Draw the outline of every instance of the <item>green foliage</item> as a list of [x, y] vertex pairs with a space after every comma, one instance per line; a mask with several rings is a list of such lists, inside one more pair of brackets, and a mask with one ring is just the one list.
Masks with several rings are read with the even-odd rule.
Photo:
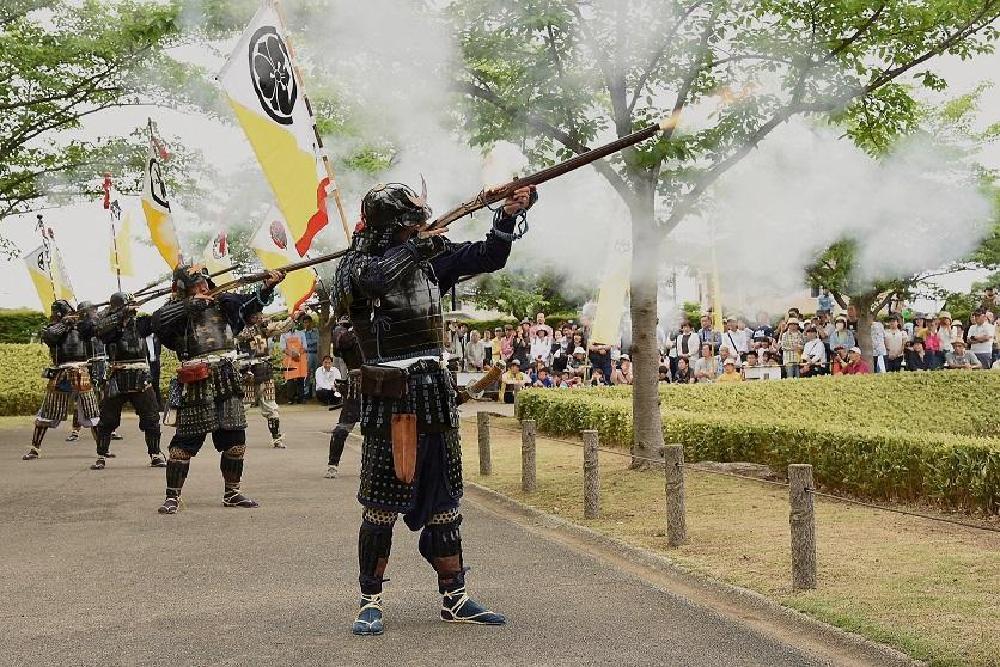
[[696, 302], [684, 302], [682, 307], [683, 309], [684, 317], [691, 325], [694, 330], [699, 329], [701, 325], [700, 322], [701, 313], [702, 309], [700, 304]]
[[[0, 218], [29, 209], [34, 201], [45, 196], [57, 202], [65, 198], [94, 193], [100, 173], [111, 168], [120, 179], [119, 188], [127, 191], [136, 181], [145, 156], [146, 140], [140, 130], [129, 136], [107, 137], [84, 136], [76, 131], [85, 117], [118, 106], [169, 99], [175, 109], [188, 103], [192, 69], [165, 56], [163, 49], [180, 39], [180, 9], [178, 4], [138, 0], [110, 3], [88, 0], [70, 3], [47, 0], [9, 0], [0, 13], [0, 67], [4, 72], [0, 85]], [[183, 170], [171, 170], [188, 176], [185, 186], [195, 185], [198, 174], [186, 163]], [[190, 152], [181, 150], [177, 161], [184, 162]]]
[[50, 363], [47, 346], [39, 344], [25, 344], [0, 343], [0, 376], [3, 380], [0, 390], [0, 416], [35, 414], [39, 408], [45, 391], [46, 380], [42, 378], [42, 372]]
[[[45, 394], [47, 381], [41, 375], [51, 364], [47, 346], [40, 344], [0, 343], [0, 375], [3, 379], [0, 389], [0, 416], [33, 415], [38, 411]], [[161, 390], [165, 397], [170, 379], [174, 376], [179, 363], [174, 353], [163, 347], [161, 359]]]
[[493, 274], [488, 274], [476, 279], [472, 295], [473, 302], [480, 308], [497, 310], [511, 314], [515, 318], [529, 317], [533, 319], [538, 312], [550, 313], [555, 312], [577, 312], [582, 305], [580, 300], [564, 294], [561, 289], [566, 282], [556, 275], [548, 272], [533, 274], [522, 272], [503, 271]]
[[25, 309], [0, 309], [0, 343], [29, 343], [33, 335], [37, 337], [38, 332], [48, 319], [44, 313]]
[[[876, 499], [933, 501], [949, 506], [972, 507], [992, 512], [1000, 510], [1000, 442], [994, 404], [1000, 385], [1000, 374], [988, 372], [942, 372], [819, 378], [799, 381], [755, 382], [733, 385], [668, 386], [660, 389], [664, 440], [683, 444], [690, 460], [746, 461], [767, 464], [781, 471], [790, 463], [812, 463], [817, 480], [828, 489]], [[517, 416], [536, 420], [540, 430], [559, 435], [574, 435], [586, 428], [598, 429], [603, 443], [628, 447], [632, 438], [631, 396], [628, 387], [571, 391], [529, 390], [518, 395]]]

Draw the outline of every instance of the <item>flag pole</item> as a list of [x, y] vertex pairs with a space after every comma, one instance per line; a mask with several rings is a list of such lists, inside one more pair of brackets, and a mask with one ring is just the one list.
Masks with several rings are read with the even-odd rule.
[[49, 278], [50, 286], [52, 290], [54, 300], [58, 298], [54, 277], [52, 271], [52, 259], [48, 236], [45, 227], [42, 214], [37, 214], [37, 229], [41, 235], [46, 268], [46, 272]]
[[110, 172], [105, 172], [104, 177], [104, 187], [105, 195], [104, 206], [109, 212], [111, 227], [112, 248], [114, 257], [117, 286], [120, 293], [122, 290], [120, 260], [117, 242], [116, 217], [116, 210], [120, 213], [120, 208], [117, 201], [111, 203], [111, 196], [112, 178]]
[[273, 6], [276, 12], [284, 34], [285, 40], [292, 62], [294, 74], [303, 93], [303, 99], [312, 121], [312, 126], [321, 158], [331, 185], [333, 189], [333, 194], [348, 246], [351, 242], [351, 234], [341, 198], [339, 186], [336, 180], [332, 164], [330, 160], [317, 127], [315, 117], [309, 97], [305, 92], [304, 80], [296, 59], [295, 52], [291, 39], [280, 0], [265, 0]]

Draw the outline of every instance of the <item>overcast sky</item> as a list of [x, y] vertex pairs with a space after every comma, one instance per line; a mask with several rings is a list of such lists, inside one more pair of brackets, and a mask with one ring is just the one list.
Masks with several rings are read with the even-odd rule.
[[[43, 211], [47, 225], [54, 230], [57, 244], [67, 265], [78, 299], [104, 300], [115, 288], [115, 281], [108, 260], [110, 236], [107, 212], [103, 210], [100, 199], [92, 202]], [[222, 174], [231, 174], [254, 163], [255, 159], [241, 131], [235, 125], [225, 125], [197, 115], [186, 115], [173, 110], [149, 107], [109, 111], [89, 121], [86, 130], [96, 136], [127, 132], [144, 123], [147, 115], [152, 115], [165, 135], [179, 135], [186, 144], [199, 147]], [[138, 276], [124, 280], [126, 291], [134, 290], [166, 272], [167, 266], [148, 242], [148, 234], [137, 199], [125, 199], [124, 205], [133, 212], [133, 255]], [[946, 97], [953, 97], [966, 92], [982, 81], [996, 82], [1000, 66], [1000, 56], [992, 55], [965, 62], [953, 58], [943, 62], [941, 68], [950, 84]], [[40, 304], [22, 259], [18, 258], [8, 262], [0, 260], [0, 307], [20, 307], [39, 308]], [[35, 215], [30, 215], [5, 219], [3, 234], [14, 242], [23, 254], [37, 246], [39, 241], [35, 231]], [[982, 102], [979, 123], [983, 126], [1000, 121], [1000, 89], [994, 88], [987, 92]], [[196, 54], [184, 53], [185, 59], [196, 59], [206, 66], [221, 67], [221, 61], [202, 51]], [[1000, 167], [1000, 149], [992, 147], [983, 154], [983, 161], [991, 166]], [[966, 289], [971, 278], [964, 274], [948, 280], [946, 285], [954, 289]], [[341, 234], [339, 222], [334, 218], [323, 234]], [[348, 211], [357, 210], [357, 202], [344, 202]], [[196, 217], [198, 212], [184, 212]]]

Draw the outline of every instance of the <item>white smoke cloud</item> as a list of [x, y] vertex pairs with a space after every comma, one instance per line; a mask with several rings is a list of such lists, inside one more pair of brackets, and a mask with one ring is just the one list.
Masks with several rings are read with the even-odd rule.
[[[832, 129], [812, 127], [800, 118], [778, 129], [751, 155], [724, 176], [712, 190], [711, 201], [700, 218], [688, 219], [674, 234], [709, 246], [714, 238], [724, 300], [730, 306], [754, 307], [751, 303], [802, 291], [805, 267], [827, 246], [844, 238], [855, 239], [859, 248], [855, 278], [860, 283], [906, 276], [944, 265], [969, 253], [990, 229], [992, 206], [976, 185], [972, 168], [923, 136], [905, 140], [890, 156], [876, 161]], [[693, 263], [709, 270], [711, 253], [702, 252]]]

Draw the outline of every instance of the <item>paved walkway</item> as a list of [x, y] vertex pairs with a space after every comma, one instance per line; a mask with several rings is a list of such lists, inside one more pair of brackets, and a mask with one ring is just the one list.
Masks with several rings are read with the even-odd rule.
[[322, 479], [329, 430], [337, 413], [299, 408], [284, 414], [289, 450], [270, 449], [263, 420], [252, 414], [245, 490], [263, 503], [257, 511], [222, 508], [218, 456], [210, 446], [193, 461], [180, 515], [165, 518], [154, 511], [162, 499], [163, 471], [149, 468], [134, 418], [122, 424], [126, 441], [112, 444], [118, 455], [104, 472], [91, 472], [92, 442], [63, 443], [64, 431], [49, 433], [40, 461], [19, 461], [30, 435], [27, 428], [0, 430], [0, 664], [7, 665], [525, 665], [815, 665], [811, 658], [655, 588], [573, 549], [544, 539], [472, 502], [465, 503], [463, 527], [471, 591], [512, 619], [503, 629], [447, 625], [436, 620], [439, 601], [431, 568], [417, 555], [416, 536], [398, 525], [387, 585], [387, 634], [379, 638], [353, 638], [348, 630], [355, 609], [358, 451], [350, 447], [339, 480]]

